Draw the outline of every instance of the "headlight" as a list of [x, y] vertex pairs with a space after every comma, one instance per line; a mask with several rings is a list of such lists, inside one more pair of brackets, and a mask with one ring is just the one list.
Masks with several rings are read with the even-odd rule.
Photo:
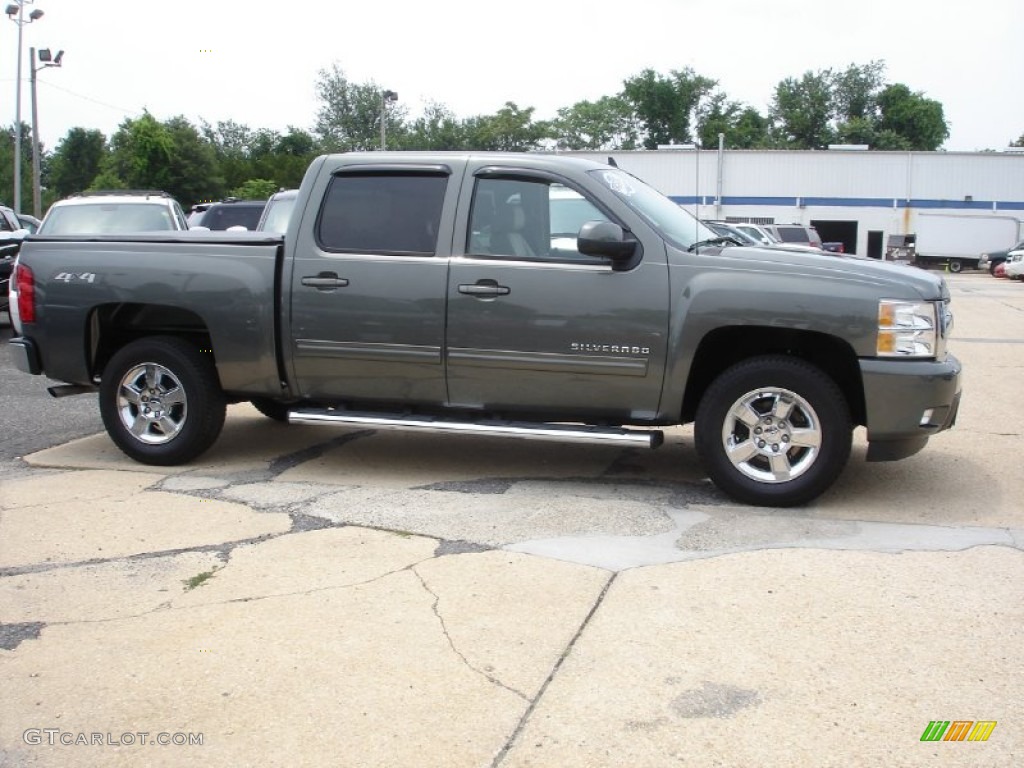
[[933, 358], [937, 356], [938, 330], [936, 304], [932, 302], [913, 302], [893, 300], [880, 300], [878, 312], [878, 330], [876, 346], [876, 354], [881, 357], [902, 357]]

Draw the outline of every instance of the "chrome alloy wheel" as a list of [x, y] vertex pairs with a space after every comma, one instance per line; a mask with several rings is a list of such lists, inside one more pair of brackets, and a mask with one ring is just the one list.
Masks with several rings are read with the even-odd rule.
[[176, 437], [185, 424], [188, 410], [186, 394], [180, 381], [167, 367], [153, 363], [144, 363], [131, 368], [120, 380], [117, 397], [117, 412], [124, 427], [139, 441], [149, 445], [162, 445]]
[[767, 387], [747, 392], [733, 403], [722, 426], [722, 440], [728, 460], [744, 475], [759, 482], [780, 483], [791, 481], [808, 471], [818, 457], [821, 446], [822, 432], [820, 419], [808, 401], [794, 392], [783, 388]]

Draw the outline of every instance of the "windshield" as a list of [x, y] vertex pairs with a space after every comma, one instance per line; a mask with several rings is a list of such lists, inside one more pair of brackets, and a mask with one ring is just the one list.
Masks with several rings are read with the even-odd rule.
[[718, 235], [688, 212], [662, 194], [635, 177], [620, 170], [610, 168], [589, 172], [595, 177], [674, 246], [686, 250], [696, 243], [716, 238]]
[[110, 234], [174, 230], [175, 226], [169, 208], [162, 204], [137, 203], [111, 203], [77, 204], [52, 207], [39, 229], [39, 235]]

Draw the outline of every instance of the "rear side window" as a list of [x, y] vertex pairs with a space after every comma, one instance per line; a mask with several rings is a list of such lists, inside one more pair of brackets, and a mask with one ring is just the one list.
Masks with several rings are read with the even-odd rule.
[[316, 225], [317, 243], [326, 251], [364, 253], [433, 255], [436, 251], [438, 233], [448, 177], [444, 174], [420, 173], [341, 173], [332, 178]]
[[809, 243], [809, 238], [808, 233], [802, 227], [788, 227], [780, 226], [776, 229], [782, 242], [799, 243]]

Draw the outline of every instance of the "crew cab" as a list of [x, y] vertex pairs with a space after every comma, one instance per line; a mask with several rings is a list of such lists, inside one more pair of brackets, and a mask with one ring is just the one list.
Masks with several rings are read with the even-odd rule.
[[894, 460], [919, 452], [931, 436], [953, 425], [960, 397], [961, 365], [947, 350], [951, 299], [942, 276], [866, 259], [722, 245], [715, 234], [673, 202], [624, 170], [558, 154], [376, 153], [320, 156], [306, 172], [286, 232], [192, 232], [103, 237], [31, 237], [24, 244], [16, 274], [23, 333], [9, 342], [18, 368], [66, 383], [50, 389], [54, 396], [97, 391], [105, 428], [123, 452], [141, 463], [164, 465], [193, 461], [212, 445], [222, 428], [227, 403], [248, 400], [269, 417], [294, 422], [596, 442], [657, 448], [663, 427], [693, 422], [695, 445], [710, 479], [737, 501], [782, 507], [810, 502], [830, 486], [848, 461], [854, 425], [867, 427], [868, 460]]

